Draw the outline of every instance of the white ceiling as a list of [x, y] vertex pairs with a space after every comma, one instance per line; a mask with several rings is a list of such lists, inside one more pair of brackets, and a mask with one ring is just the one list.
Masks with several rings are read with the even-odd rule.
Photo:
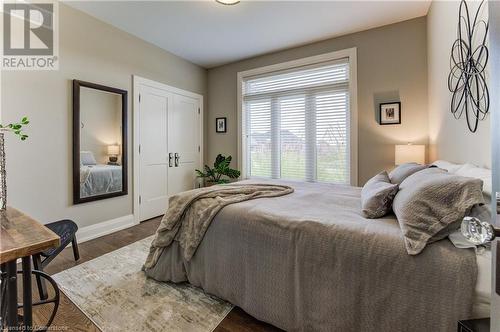
[[402, 21], [426, 15], [430, 4], [429, 0], [421, 1], [256, 1], [242, 0], [238, 5], [226, 6], [210, 1], [84, 1], [68, 2], [69, 5], [190, 61], [204, 67], [209, 68], [250, 57], [372, 28]]

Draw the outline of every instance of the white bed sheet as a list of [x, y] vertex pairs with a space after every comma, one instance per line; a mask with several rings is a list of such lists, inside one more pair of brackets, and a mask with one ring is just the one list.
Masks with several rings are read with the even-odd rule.
[[491, 288], [491, 275], [492, 271], [491, 250], [484, 248], [480, 248], [476, 251], [478, 271], [478, 275], [473, 300], [473, 318], [484, 318], [490, 316]]

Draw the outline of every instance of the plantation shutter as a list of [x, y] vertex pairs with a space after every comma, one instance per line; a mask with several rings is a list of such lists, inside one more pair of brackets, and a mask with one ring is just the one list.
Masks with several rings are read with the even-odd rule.
[[341, 60], [266, 74], [259, 76], [245, 78], [242, 83], [242, 105], [245, 116], [244, 127], [246, 147], [247, 177], [256, 177], [297, 180], [315, 182], [350, 183], [349, 126], [349, 63], [347, 58]]

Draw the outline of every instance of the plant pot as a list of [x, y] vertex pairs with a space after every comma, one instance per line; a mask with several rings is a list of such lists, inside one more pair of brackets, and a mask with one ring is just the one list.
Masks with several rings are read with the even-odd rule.
[[210, 187], [217, 184], [217, 182], [206, 180], [204, 182], [204, 187]]

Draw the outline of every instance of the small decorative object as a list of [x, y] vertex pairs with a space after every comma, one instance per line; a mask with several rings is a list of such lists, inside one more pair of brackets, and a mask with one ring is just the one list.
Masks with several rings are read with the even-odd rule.
[[6, 160], [5, 151], [4, 134], [7, 132], [11, 132], [15, 135], [19, 137], [24, 142], [29, 136], [23, 133], [23, 126], [29, 125], [29, 121], [27, 117], [23, 117], [20, 122], [16, 123], [11, 123], [5, 126], [0, 124], [0, 213], [5, 213], [7, 206], [7, 198], [6, 175]]
[[393, 102], [389, 103], [384, 103], [380, 104], [380, 110], [379, 123], [380, 125], [384, 125], [401, 124], [401, 103], [399, 102]]
[[[475, 245], [483, 245], [492, 242], [496, 238], [500, 238], [500, 228], [497, 228], [493, 225], [486, 221], [483, 221], [475, 217], [466, 217], [462, 219], [461, 227], [461, 231], [462, 235], [466, 238], [466, 240]], [[495, 273], [496, 285], [496, 290], [497, 295], [500, 295], [500, 269], [497, 267], [500, 266], [500, 247], [497, 246], [496, 258], [497, 270]], [[498, 203], [498, 195], [497, 197], [497, 205]]]
[[226, 123], [227, 120], [226, 117], [222, 117], [220, 118], [216, 118], [216, 132], [219, 133], [225, 133], [227, 132]]
[[211, 168], [207, 165], [204, 166], [204, 172], [196, 169], [197, 177], [205, 179], [205, 185], [210, 186], [216, 184], [220, 184], [227, 183], [231, 180], [228, 179], [237, 179], [240, 175], [240, 171], [233, 169], [229, 167], [231, 162], [232, 158], [231, 156], [226, 157], [220, 154], [218, 154], [214, 163], [214, 168]]
[[117, 144], [113, 145], [109, 145], [107, 148], [108, 153], [109, 157], [109, 163], [107, 164], [113, 165], [117, 165], [118, 160], [118, 156], [120, 153], [120, 149], [119, 145], [115, 145]]
[[485, 70], [488, 62], [489, 52], [486, 44], [488, 32], [488, 22], [479, 18], [485, 1], [481, 1], [475, 14], [472, 17], [469, 12], [469, 8], [466, 1], [462, 0], [459, 9], [458, 29], [457, 39], [453, 44], [451, 52], [450, 67], [450, 73], [448, 77], [448, 90], [452, 92], [451, 111], [456, 119], [460, 119], [465, 114], [466, 119], [469, 130], [473, 133], [477, 131], [479, 120], [484, 120], [489, 111], [490, 99]]
[[493, 241], [496, 237], [500, 236], [500, 229], [495, 228], [488, 222], [479, 220], [478, 218], [472, 217], [464, 217], [461, 226], [461, 232], [467, 240], [475, 245], [481, 245]]

